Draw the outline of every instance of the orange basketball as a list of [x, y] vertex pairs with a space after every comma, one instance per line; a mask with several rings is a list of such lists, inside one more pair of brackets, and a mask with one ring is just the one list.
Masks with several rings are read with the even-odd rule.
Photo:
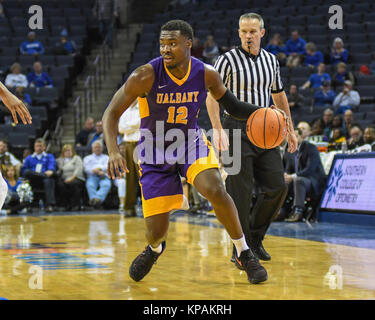
[[287, 125], [286, 120], [284, 116], [281, 112], [276, 109], [272, 108], [261, 108], [254, 112], [253, 112], [247, 121], [246, 132], [247, 130], [247, 135], [251, 142], [258, 147], [265, 149], [271, 149], [276, 147], [280, 145], [285, 138], [287, 131]]

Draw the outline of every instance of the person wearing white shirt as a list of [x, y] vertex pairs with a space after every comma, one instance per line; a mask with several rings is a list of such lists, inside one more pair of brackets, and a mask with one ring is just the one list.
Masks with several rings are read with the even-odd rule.
[[23, 74], [21, 72], [22, 68], [20, 64], [18, 63], [14, 63], [10, 68], [11, 72], [7, 76], [5, 80], [5, 84], [8, 88], [19, 87], [28, 87], [28, 82], [27, 77]]
[[[125, 197], [123, 200], [120, 198], [120, 210], [124, 211], [126, 217], [135, 216], [136, 212], [135, 207], [137, 199], [138, 171], [138, 166], [133, 157], [134, 152], [140, 137], [140, 117], [138, 101], [136, 99], [131, 106], [123, 113], [119, 120], [119, 130], [120, 134], [123, 134], [124, 146], [124, 155], [129, 171], [126, 175], [126, 185]], [[124, 210], [121, 210], [121, 205], [122, 205]], [[121, 184], [124, 188], [125, 185]]]
[[111, 188], [111, 182], [107, 175], [108, 155], [103, 154], [103, 144], [99, 139], [93, 143], [92, 148], [92, 154], [85, 157], [83, 162], [84, 166], [84, 170], [87, 176], [86, 182], [86, 186], [89, 197], [89, 204], [95, 208], [99, 208], [104, 201], [108, 194]]
[[349, 79], [344, 82], [344, 87], [343, 91], [336, 96], [333, 102], [333, 106], [337, 109], [336, 113], [343, 113], [348, 109], [353, 109], [359, 105], [360, 103], [360, 96], [358, 92], [354, 90], [352, 90], [352, 83]]

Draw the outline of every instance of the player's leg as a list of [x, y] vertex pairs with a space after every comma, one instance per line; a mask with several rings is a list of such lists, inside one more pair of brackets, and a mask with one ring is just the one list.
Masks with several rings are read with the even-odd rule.
[[211, 168], [200, 172], [194, 179], [194, 186], [203, 196], [209, 200], [213, 207], [216, 215], [218, 219], [223, 225], [229, 234], [236, 248], [236, 263], [239, 267], [247, 272], [248, 280], [252, 283], [259, 283], [267, 280], [267, 273], [263, 266], [261, 266], [257, 258], [256, 258], [248, 247], [239, 220], [237, 210], [232, 199], [226, 191], [218, 169], [216, 168]]
[[7, 195], [8, 189], [7, 183], [5, 181], [0, 172], [0, 210], [1, 210], [3, 206]]

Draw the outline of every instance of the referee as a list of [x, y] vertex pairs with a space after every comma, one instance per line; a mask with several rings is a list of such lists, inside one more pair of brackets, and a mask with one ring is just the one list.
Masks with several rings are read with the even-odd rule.
[[[284, 180], [284, 171], [279, 147], [267, 150], [257, 147], [251, 143], [246, 134], [246, 121], [240, 121], [235, 119], [228, 114], [224, 114], [223, 126], [221, 125], [219, 104], [209, 95], [206, 102], [208, 113], [215, 133], [213, 138], [215, 147], [221, 151], [229, 149], [229, 153], [234, 156], [237, 152], [229, 143], [233, 136], [233, 129], [242, 129], [241, 144], [241, 169], [237, 175], [229, 175], [226, 181], [227, 192], [231, 195], [238, 210], [239, 218], [247, 241], [252, 251], [259, 259], [270, 260], [271, 258], [262, 245], [262, 241], [274, 216], [279, 210], [284, 201], [287, 190]], [[239, 20], [239, 37], [242, 45], [222, 54], [215, 63], [215, 67], [220, 74], [225, 85], [236, 95], [239, 100], [247, 102], [263, 107], [269, 107], [271, 95], [275, 105], [290, 117], [289, 104], [281, 82], [279, 63], [274, 55], [260, 48], [261, 38], [265, 35], [264, 22], [261, 16], [255, 13], [248, 13], [241, 16]], [[292, 153], [297, 149], [297, 141], [292, 122], [289, 120], [288, 151]], [[257, 189], [257, 197], [256, 202], [252, 204], [252, 196], [255, 185]], [[223, 129], [229, 129], [229, 141]]]

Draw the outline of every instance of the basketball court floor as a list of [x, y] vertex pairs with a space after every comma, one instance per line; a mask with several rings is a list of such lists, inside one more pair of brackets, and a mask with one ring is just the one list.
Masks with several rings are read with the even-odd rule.
[[321, 223], [309, 225], [305, 223], [273, 223], [263, 243], [273, 259], [263, 263], [269, 274], [269, 280], [259, 285], [249, 284], [245, 273], [237, 269], [230, 261], [232, 245], [225, 231], [214, 217], [194, 216], [179, 212], [172, 216], [166, 250], [153, 268], [150, 274], [137, 283], [130, 279], [128, 272], [132, 260], [143, 250], [145, 243], [143, 218], [126, 218], [116, 213], [91, 212], [82, 214], [37, 215], [20, 217], [0, 217], [0, 297], [4, 299], [58, 299], [189, 300], [223, 300], [334, 299], [375, 299], [375, 228], [368, 227]]

